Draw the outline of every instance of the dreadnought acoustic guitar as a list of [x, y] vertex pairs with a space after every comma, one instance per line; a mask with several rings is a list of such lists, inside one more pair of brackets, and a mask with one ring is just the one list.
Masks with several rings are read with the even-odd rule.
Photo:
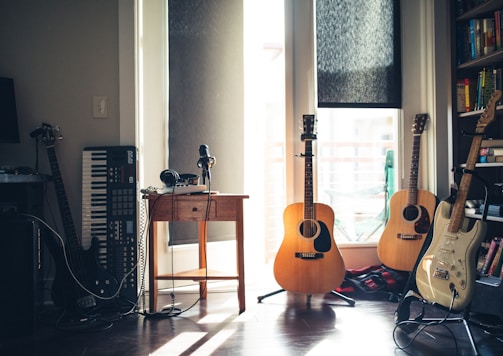
[[339, 287], [345, 277], [345, 267], [343, 259], [333, 237], [334, 215], [333, 210], [327, 205], [313, 202], [313, 160], [312, 141], [316, 139], [314, 131], [315, 120], [314, 115], [303, 115], [303, 122], [304, 130], [300, 138], [305, 142], [305, 154], [301, 155], [305, 160], [305, 178], [304, 203], [295, 203], [288, 206], [284, 212], [284, 221], [285, 235], [275, 260], [274, 267], [274, 274], [277, 282], [284, 290], [302, 294], [312, 294], [327, 293]]
[[408, 189], [395, 192], [390, 199], [390, 211], [389, 220], [378, 243], [377, 251], [380, 261], [389, 268], [404, 271], [412, 271], [431, 225], [437, 203], [437, 197], [432, 193], [425, 190], [418, 190], [419, 160], [421, 135], [428, 119], [428, 114], [417, 114], [412, 127], [413, 139], [412, 156]]
[[496, 103], [501, 98], [501, 91], [496, 90], [493, 94], [489, 103], [477, 123], [476, 129], [466, 163], [466, 167], [457, 192], [455, 201], [452, 207], [450, 203], [443, 201], [439, 204], [435, 216], [432, 241], [418, 265], [416, 272], [416, 284], [419, 292], [426, 301], [456, 310], [461, 310], [469, 304], [473, 294], [476, 272], [476, 254], [485, 235], [486, 225], [484, 221], [478, 220], [474, 223], [472, 228], [468, 231], [468, 222], [465, 216], [465, 205], [481, 144], [486, 127], [493, 121]]

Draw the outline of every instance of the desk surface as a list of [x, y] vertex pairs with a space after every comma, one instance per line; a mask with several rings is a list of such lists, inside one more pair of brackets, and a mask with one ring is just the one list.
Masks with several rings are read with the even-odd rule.
[[25, 174], [0, 174], [0, 183], [26, 183], [43, 182], [48, 181], [48, 177], [47, 175], [39, 174], [29, 174], [31, 175]]

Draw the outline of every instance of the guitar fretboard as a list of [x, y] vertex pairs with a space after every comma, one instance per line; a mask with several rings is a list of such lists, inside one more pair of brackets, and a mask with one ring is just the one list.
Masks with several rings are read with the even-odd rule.
[[411, 162], [409, 183], [408, 190], [408, 205], [413, 206], [417, 205], [418, 184], [419, 164], [420, 146], [420, 142], [421, 136], [416, 134], [413, 138], [412, 157]]
[[312, 140], [305, 140], [305, 152], [304, 156], [305, 160], [305, 168], [304, 191], [304, 218], [307, 220], [315, 218], [314, 213], [313, 185], [313, 174], [312, 159], [313, 155], [312, 150]]

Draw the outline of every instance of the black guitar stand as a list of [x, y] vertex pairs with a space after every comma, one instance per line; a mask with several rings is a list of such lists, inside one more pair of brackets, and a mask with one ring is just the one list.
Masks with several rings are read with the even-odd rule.
[[[420, 325], [435, 324], [463, 324], [474, 355], [480, 355], [471, 331], [470, 325], [481, 326], [469, 320], [471, 302], [467, 307], [460, 311], [454, 313], [461, 316], [453, 317], [425, 318], [425, 307], [430, 306], [438, 308], [450, 313], [452, 311], [443, 306], [426, 301], [419, 293], [415, 282], [417, 268], [432, 241], [433, 235], [431, 227], [430, 229], [418, 257], [404, 289], [404, 297], [400, 302], [395, 312], [396, 322], [396, 328], [402, 330], [407, 334], [411, 334], [418, 329]], [[483, 183], [485, 190], [484, 209], [481, 220], [485, 221], [487, 217], [488, 205], [488, 183], [478, 175], [475, 171], [462, 169], [463, 173], [472, 175]], [[421, 303], [421, 313], [411, 320], [410, 316], [410, 307], [413, 302], [417, 302]], [[456, 191], [452, 191], [450, 196], [445, 200], [451, 202], [455, 202]]]
[[[355, 300], [340, 293], [334, 290], [333, 290], [329, 292], [329, 294], [334, 295], [342, 299], [350, 305], [348, 306], [354, 307], [355, 303]], [[286, 291], [285, 289], [280, 289], [273, 292], [257, 297], [258, 303], [261, 303], [263, 299]], [[308, 293], [306, 302], [309, 306], [311, 299], [312, 295]]]

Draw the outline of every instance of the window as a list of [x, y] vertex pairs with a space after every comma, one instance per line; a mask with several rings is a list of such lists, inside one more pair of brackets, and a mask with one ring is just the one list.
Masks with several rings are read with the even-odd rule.
[[399, 1], [391, 0], [316, 0], [316, 27], [318, 110], [319, 147], [318, 152], [318, 200], [332, 206], [335, 216], [334, 237], [338, 243], [362, 243], [375, 242], [379, 239], [387, 219], [387, 203], [394, 189], [393, 169], [392, 165], [395, 146], [401, 96], [401, 65]]
[[393, 152], [397, 152], [395, 148], [398, 114], [397, 109], [382, 109], [318, 108], [318, 200], [332, 207], [335, 216], [334, 237], [338, 244], [359, 243], [376, 243], [381, 235], [387, 218], [387, 203], [394, 190]]

